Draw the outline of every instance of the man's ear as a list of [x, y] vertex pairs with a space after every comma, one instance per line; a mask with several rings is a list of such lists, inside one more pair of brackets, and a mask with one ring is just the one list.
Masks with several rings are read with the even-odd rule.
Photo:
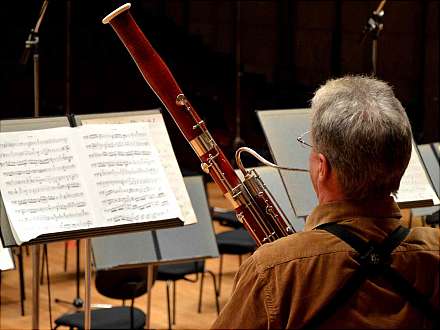
[[326, 180], [330, 177], [331, 167], [329, 162], [325, 155], [318, 153], [319, 164], [318, 171], [318, 175], [320, 180]]

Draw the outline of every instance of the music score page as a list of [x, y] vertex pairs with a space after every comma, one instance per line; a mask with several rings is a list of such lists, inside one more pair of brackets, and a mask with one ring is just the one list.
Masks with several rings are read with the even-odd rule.
[[417, 147], [413, 142], [411, 157], [407, 168], [401, 180], [400, 186], [396, 198], [397, 202], [403, 205], [402, 208], [407, 204], [411, 205], [413, 204], [417, 204], [417, 201], [428, 201], [425, 204], [419, 203], [423, 206], [439, 205], [440, 201], [433, 188], [428, 178], [428, 174], [424, 168], [423, 162], [420, 157], [416, 149]]
[[167, 177], [181, 211], [183, 221], [185, 225], [197, 223], [197, 219], [193, 208], [176, 158], [174, 154], [173, 149], [164, 121], [161, 113], [152, 113], [154, 114], [142, 115], [129, 115], [88, 119], [82, 119], [81, 121], [83, 125], [95, 124], [117, 124], [143, 122], [148, 124], [151, 137], [157, 150]]
[[18, 245], [44, 234], [66, 231], [176, 218], [181, 217], [180, 211], [149, 133], [148, 125], [144, 123], [114, 125], [89, 125], [72, 128], [68, 127], [29, 131], [0, 133], [0, 189], [13, 234]]

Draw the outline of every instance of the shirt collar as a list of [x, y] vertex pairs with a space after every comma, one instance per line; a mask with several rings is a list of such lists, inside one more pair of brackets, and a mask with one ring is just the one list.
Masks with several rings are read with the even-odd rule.
[[401, 213], [399, 207], [391, 196], [384, 199], [351, 200], [332, 202], [318, 205], [307, 218], [304, 231], [310, 231], [323, 224], [327, 223], [340, 221], [346, 219], [363, 217], [361, 218], [396, 218], [396, 220], [401, 219]]

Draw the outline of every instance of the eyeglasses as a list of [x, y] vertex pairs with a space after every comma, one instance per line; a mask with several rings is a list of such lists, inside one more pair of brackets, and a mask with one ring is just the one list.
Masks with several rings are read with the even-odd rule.
[[311, 131], [312, 130], [309, 130], [305, 132], [298, 137], [297, 136], [297, 141], [304, 147], [306, 147], [313, 148], [313, 147], [310, 141], [311, 137], [310, 135]]

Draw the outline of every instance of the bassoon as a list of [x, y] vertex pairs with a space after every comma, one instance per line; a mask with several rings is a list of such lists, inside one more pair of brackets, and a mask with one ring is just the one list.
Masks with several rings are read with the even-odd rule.
[[129, 52], [144, 78], [168, 111], [184, 136], [201, 161], [201, 167], [204, 172], [209, 174], [221, 190], [226, 199], [230, 202], [236, 213], [237, 217], [258, 245], [274, 241], [279, 238], [287, 236], [295, 231], [263, 182], [256, 171], [245, 169], [240, 158], [241, 152], [247, 152], [252, 154], [267, 165], [285, 169], [267, 161], [250, 148], [243, 147], [238, 149], [236, 153], [237, 164], [244, 176], [243, 180], [237, 175], [234, 169], [208, 131], [205, 123], [199, 116], [189, 101], [182, 92], [169, 69], [142, 32], [129, 11], [131, 4], [127, 2], [108, 15], [101, 21], [105, 24], [109, 23]]

